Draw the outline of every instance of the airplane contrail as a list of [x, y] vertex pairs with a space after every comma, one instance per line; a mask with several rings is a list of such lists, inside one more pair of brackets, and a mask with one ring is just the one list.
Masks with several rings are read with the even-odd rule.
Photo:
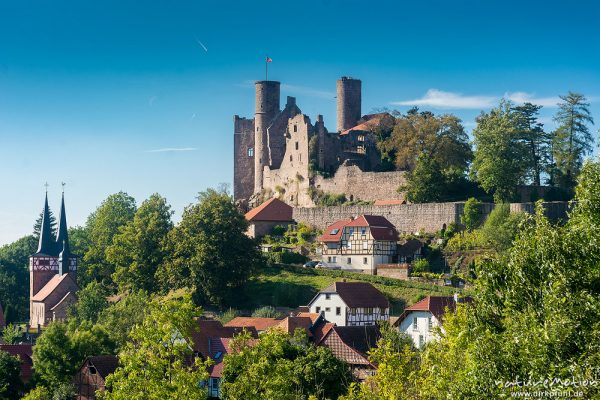
[[208, 50], [206, 46], [196, 37], [196, 39], [195, 37], [197, 43], [206, 51], [204, 52], [208, 52]]

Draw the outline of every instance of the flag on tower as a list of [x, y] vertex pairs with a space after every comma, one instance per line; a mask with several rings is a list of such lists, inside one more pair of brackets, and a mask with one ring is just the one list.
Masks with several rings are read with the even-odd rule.
[[266, 58], [266, 62], [268, 63], [272, 62], [272, 59], [271, 58], [267, 56]]

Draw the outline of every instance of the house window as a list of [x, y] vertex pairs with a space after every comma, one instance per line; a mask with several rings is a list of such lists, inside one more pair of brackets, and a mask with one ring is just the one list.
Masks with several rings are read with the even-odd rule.
[[325, 296], [326, 300], [330, 300], [330, 294], [325, 294]]
[[336, 256], [333, 256], [332, 261], [334, 263], [338, 262], [336, 260]]
[[352, 315], [356, 315], [357, 311], [357, 309], [355, 308], [351, 308], [350, 311]]
[[295, 150], [298, 150], [299, 148], [299, 144], [297, 140], [295, 143]]
[[362, 244], [363, 251], [364, 250], [368, 250], [368, 243], [367, 241], [363, 241]]
[[368, 259], [369, 258], [365, 257], [363, 259], [363, 264], [368, 264]]
[[330, 307], [326, 307], [325, 310], [325, 312], [330, 312]]
[[366, 227], [362, 227], [361, 230], [361, 235], [366, 235]]
[[432, 319], [430, 316], [428, 319], [428, 330], [431, 331], [432, 329]]
[[352, 259], [349, 257], [347, 259], [347, 264], [351, 264]]
[[351, 227], [349, 229], [349, 235], [353, 235], [354, 231], [354, 229], [355, 228]]
[[332, 257], [330, 256], [328, 256], [328, 263], [331, 263], [332, 261]]
[[90, 374], [95, 375], [97, 372], [96, 368], [93, 366], [89, 366], [88, 371], [89, 369]]
[[364, 135], [358, 135], [358, 141], [360, 142], [364, 142], [365, 138]]
[[248, 153], [248, 157], [253, 157], [254, 155], [254, 150], [251, 146], [251, 148], [248, 148], [247, 155]]
[[318, 315], [321, 311], [321, 308], [320, 307], [316, 307], [316, 312]]
[[341, 307], [336, 307], [336, 315], [339, 316], [341, 315]]
[[424, 340], [423, 335], [419, 335], [419, 346], [417, 347], [421, 348], [423, 346], [424, 342]]
[[413, 325], [412, 323], [413, 330], [417, 330], [417, 317], [414, 317], [413, 320]]

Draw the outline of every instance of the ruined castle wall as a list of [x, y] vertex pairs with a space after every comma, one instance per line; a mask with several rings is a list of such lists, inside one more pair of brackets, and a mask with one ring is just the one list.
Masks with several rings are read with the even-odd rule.
[[299, 108], [296, 105], [295, 98], [288, 96], [286, 106], [273, 120], [267, 130], [267, 142], [269, 158], [268, 162], [271, 169], [275, 169], [280, 168], [282, 162], [285, 155], [286, 147], [286, 137], [285, 133], [288, 126], [289, 119], [292, 118], [301, 112]]
[[254, 153], [255, 149], [254, 142], [255, 137], [254, 132], [254, 119], [240, 118], [237, 114], [234, 118], [234, 181], [233, 191], [235, 200], [248, 199], [252, 196], [254, 189]]
[[309, 160], [309, 142], [313, 129], [309, 118], [305, 115], [299, 114], [288, 120], [286, 143], [286, 150], [279, 169], [272, 169], [265, 167], [263, 175], [263, 187], [267, 190], [271, 190], [276, 196], [290, 205], [299, 206], [310, 206], [313, 204], [308, 194], [309, 180], [308, 176]]
[[403, 194], [398, 193], [397, 189], [406, 183], [405, 172], [400, 171], [380, 172], [363, 172], [359, 167], [342, 165], [338, 169], [332, 178], [325, 178], [318, 176], [314, 178], [314, 187], [324, 192], [338, 194], [344, 194], [348, 200], [357, 200], [372, 201], [386, 199], [404, 199]]
[[[421, 231], [433, 233], [452, 223], [459, 224], [464, 207], [464, 201], [455, 203], [432, 203], [377, 206], [372, 205], [366, 206], [345, 206], [302, 208], [294, 208], [293, 217], [295, 221], [307, 223], [318, 228], [323, 229], [338, 220], [365, 214], [385, 216], [396, 228], [401, 233], [412, 233]], [[568, 209], [568, 202], [550, 202], [544, 204], [547, 216], [554, 221], [566, 218], [566, 213]], [[531, 213], [534, 209], [534, 203], [513, 203], [510, 207], [512, 212], [524, 212]], [[488, 216], [495, 205], [490, 203], [484, 203], [482, 209], [484, 216]]]

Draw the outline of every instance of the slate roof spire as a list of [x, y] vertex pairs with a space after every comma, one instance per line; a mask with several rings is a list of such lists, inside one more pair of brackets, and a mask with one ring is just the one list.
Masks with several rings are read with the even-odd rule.
[[46, 191], [44, 207], [42, 216], [42, 220], [40, 230], [39, 242], [38, 247], [36, 254], [40, 254], [51, 255], [54, 249], [54, 239], [51, 227], [50, 214], [48, 203], [47, 191]]
[[60, 212], [59, 219], [59, 225], [58, 230], [55, 247], [55, 253], [62, 253], [66, 251], [65, 255], [66, 254], [70, 254], [70, 249], [68, 235], [68, 227], [66, 219], [65, 203], [64, 194], [64, 183], [62, 195]]

